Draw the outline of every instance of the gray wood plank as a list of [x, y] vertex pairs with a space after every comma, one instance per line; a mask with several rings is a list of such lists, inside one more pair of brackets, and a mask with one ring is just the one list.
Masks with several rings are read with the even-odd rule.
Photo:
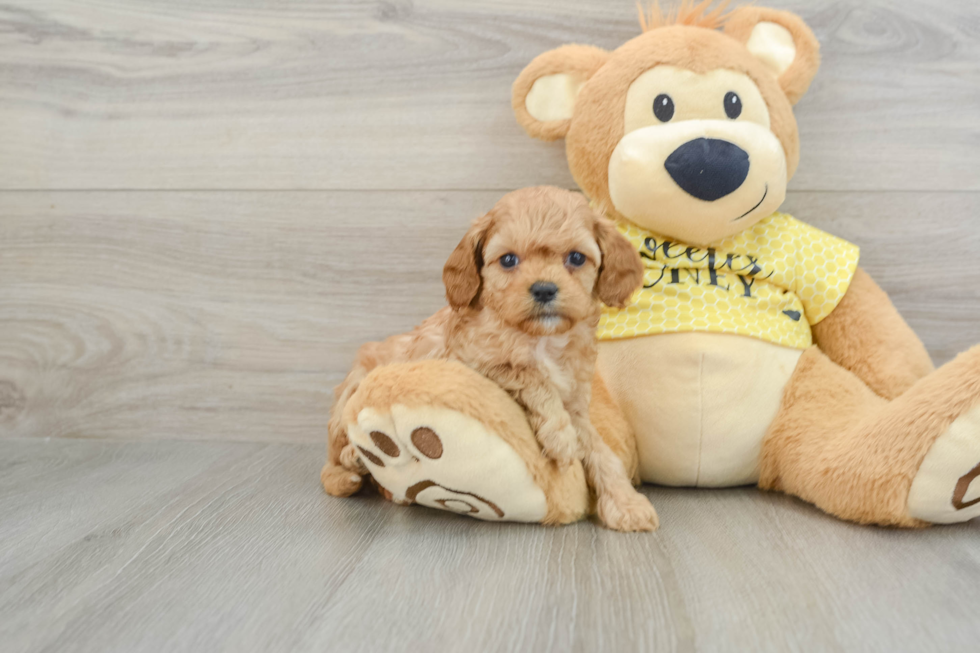
[[561, 528], [483, 523], [422, 508], [399, 508], [368, 495], [347, 500], [328, 498], [317, 485], [322, 449], [311, 445], [177, 442], [115, 442], [54, 440], [0, 440], [0, 640], [11, 653], [51, 651], [407, 651], [723, 651], [907, 651], [972, 650], [980, 631], [974, 608], [980, 603], [980, 523], [909, 532], [844, 524], [788, 497], [745, 489], [700, 491], [645, 487], [662, 515], [663, 528], [655, 534], [621, 535], [587, 522]]
[[[509, 108], [509, 87], [519, 71], [538, 53], [565, 42], [587, 42], [611, 49], [638, 33], [633, 1], [606, 3], [589, 0], [488, 1], [463, 3], [448, 0], [311, 2], [104, 0], [96, 4], [66, 0], [11, 0], [0, 6], [0, 114], [4, 142], [0, 154], [0, 189], [113, 188], [501, 189], [541, 183], [571, 185], [561, 145], [533, 142], [517, 127]], [[980, 126], [980, 25], [974, 1], [772, 0], [764, 4], [795, 10], [807, 19], [823, 42], [824, 66], [809, 96], [798, 106], [804, 157], [793, 185], [796, 190], [980, 190]]]
[[[358, 345], [409, 329], [444, 304], [441, 266], [471, 220], [494, 204], [499, 192], [418, 192], [7, 192], [0, 199], [0, 437], [196, 438], [260, 441], [322, 441], [332, 388], [344, 375]], [[980, 193], [795, 193], [785, 207], [801, 218], [862, 245], [862, 263], [891, 295], [940, 363], [980, 341], [980, 268], [975, 263], [980, 241], [974, 218], [980, 214]]]

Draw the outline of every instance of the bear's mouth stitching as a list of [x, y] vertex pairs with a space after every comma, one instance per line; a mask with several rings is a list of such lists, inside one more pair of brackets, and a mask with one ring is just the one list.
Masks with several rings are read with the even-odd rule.
[[733, 220], [731, 221], [734, 222], [740, 220], [745, 217], [751, 213], [761, 205], [767, 196], [768, 190], [768, 184], [766, 182], [763, 196], [756, 205], [755, 205], [749, 210]]

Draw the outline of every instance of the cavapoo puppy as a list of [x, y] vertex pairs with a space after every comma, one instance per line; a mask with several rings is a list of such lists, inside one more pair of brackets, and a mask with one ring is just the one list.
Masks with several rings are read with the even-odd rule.
[[[342, 446], [341, 464], [348, 471], [367, 474], [355, 447], [349, 444], [341, 417], [345, 404], [367, 374], [377, 366], [430, 358], [458, 360], [503, 387], [524, 409], [545, 455], [562, 465], [582, 459], [590, 484], [596, 492], [598, 517], [605, 525], [621, 530], [654, 530], [658, 523], [656, 512], [646, 497], [636, 491], [619, 459], [602, 439], [590, 421], [589, 410], [597, 347], [595, 332], [602, 304], [623, 306], [642, 282], [642, 266], [637, 252], [609, 221], [593, 213], [583, 195], [552, 187], [532, 187], [506, 194], [487, 215], [476, 220], [449, 258], [443, 272], [448, 305], [411, 332], [362, 346], [350, 373], [336, 391], [337, 398], [328, 427], [332, 450]], [[343, 496], [357, 489], [348, 485], [332, 488], [325, 482], [327, 492]]]

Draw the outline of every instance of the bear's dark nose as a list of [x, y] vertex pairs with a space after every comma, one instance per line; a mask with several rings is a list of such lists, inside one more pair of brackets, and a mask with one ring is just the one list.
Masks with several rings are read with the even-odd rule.
[[750, 166], [748, 153], [736, 145], [725, 140], [702, 138], [697, 138], [678, 147], [665, 161], [665, 168], [676, 183], [686, 192], [696, 198], [707, 201], [714, 201], [731, 193], [741, 186], [747, 176]]
[[554, 300], [558, 292], [558, 286], [551, 282], [536, 281], [530, 288], [530, 292], [536, 302], [540, 304], [547, 304]]

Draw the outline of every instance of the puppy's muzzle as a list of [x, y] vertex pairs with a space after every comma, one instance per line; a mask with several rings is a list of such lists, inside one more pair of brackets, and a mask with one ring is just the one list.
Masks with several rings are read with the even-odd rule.
[[556, 297], [559, 291], [557, 284], [550, 282], [538, 281], [531, 285], [529, 291], [536, 303], [543, 305], [550, 304]]

